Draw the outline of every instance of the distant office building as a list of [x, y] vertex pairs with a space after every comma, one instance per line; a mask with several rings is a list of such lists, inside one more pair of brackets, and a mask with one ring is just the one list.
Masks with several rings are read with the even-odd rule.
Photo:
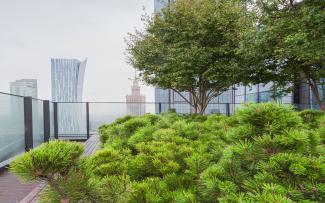
[[86, 134], [86, 129], [84, 124], [85, 120], [85, 105], [81, 103], [79, 104], [68, 104], [63, 102], [82, 102], [83, 86], [84, 76], [87, 59], [81, 62], [81, 61], [74, 59], [51, 59], [51, 68], [52, 90], [52, 102], [58, 102], [58, 113], [59, 121], [58, 125], [59, 129], [58, 130], [60, 135], [71, 137], [78, 134]]
[[155, 112], [157, 113], [166, 112], [172, 107], [170, 106], [171, 102], [170, 97], [171, 99], [171, 94], [172, 90], [168, 89], [162, 89], [158, 87], [155, 87]]
[[131, 115], [135, 115], [139, 116], [145, 114], [146, 111], [145, 106], [145, 96], [140, 94], [140, 89], [138, 77], [133, 80], [133, 83], [131, 89], [131, 94], [126, 96], [127, 114]]
[[81, 61], [74, 59], [51, 59], [51, 68], [52, 90], [52, 101], [57, 102], [82, 102], [83, 86], [84, 76], [87, 59], [81, 62]]
[[175, 2], [175, 0], [154, 0], [154, 9], [155, 13], [157, 13], [161, 12], [161, 8], [162, 9], [171, 3]]
[[[37, 80], [35, 79], [20, 79], [22, 80], [17, 80], [13, 82], [10, 82], [10, 93], [16, 95], [27, 97], [37, 98], [38, 97], [37, 88]], [[21, 112], [24, 112], [23, 106], [20, 102], [22, 101], [22, 99], [14, 96], [11, 96], [9, 101], [7, 102], [10, 102], [10, 108], [8, 108], [9, 111], [12, 118], [11, 121], [5, 121], [7, 122], [11, 122], [18, 121], [21, 119]], [[37, 116], [40, 111], [38, 111], [38, 106], [36, 105], [37, 101], [33, 100], [33, 107], [34, 107], [33, 111], [33, 115]]]
[[10, 93], [13, 94], [23, 96], [27, 96], [29, 97], [36, 98], [38, 97], [37, 90], [37, 80], [35, 79], [20, 79], [22, 80], [17, 80], [13, 82], [10, 82]]

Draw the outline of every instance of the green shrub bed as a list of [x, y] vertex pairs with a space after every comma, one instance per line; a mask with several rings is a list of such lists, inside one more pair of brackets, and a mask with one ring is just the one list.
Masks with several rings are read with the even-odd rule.
[[[73, 170], [81, 174], [86, 173], [78, 180], [87, 182], [72, 191], [68, 188], [65, 199], [72, 201], [121, 202], [218, 202], [325, 202], [325, 169], [324, 154], [325, 116], [324, 112], [310, 110], [298, 113], [290, 106], [286, 106], [273, 103], [262, 104], [250, 104], [239, 110], [231, 117], [216, 115], [203, 116], [197, 115], [180, 116], [174, 113], [168, 113], [160, 115], [146, 115], [139, 117], [128, 116], [119, 119], [109, 125], [102, 125], [99, 130], [102, 145], [102, 149], [90, 158], [80, 158], [77, 163], [81, 162], [81, 169], [69, 169], [67, 175]], [[14, 162], [12, 171], [20, 175], [22, 160], [28, 159], [24, 157]], [[65, 180], [75, 183], [74, 176]], [[58, 194], [53, 188], [49, 188], [53, 195]], [[30, 172], [23, 170], [24, 177]], [[47, 199], [52, 197], [47, 194]]]

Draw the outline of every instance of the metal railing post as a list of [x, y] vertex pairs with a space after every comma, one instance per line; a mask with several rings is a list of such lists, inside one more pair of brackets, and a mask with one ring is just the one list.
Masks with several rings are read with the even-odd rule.
[[28, 151], [33, 148], [33, 117], [32, 112], [33, 114], [32, 107], [32, 97], [24, 97], [24, 119], [25, 137], [25, 151]]
[[91, 138], [90, 137], [90, 130], [89, 115], [89, 102], [86, 102], [86, 115], [87, 129], [87, 139]]
[[50, 132], [51, 134], [50, 129], [50, 104], [49, 100], [44, 100], [43, 103], [43, 111], [44, 127], [44, 142], [48, 142], [50, 139]]
[[226, 116], [230, 116], [230, 104], [228, 103], [226, 103]]
[[162, 112], [162, 105], [160, 101], [158, 105], [159, 105], [159, 114], [163, 113]]
[[58, 139], [58, 106], [57, 102], [53, 102], [54, 119], [54, 135], [55, 139]]

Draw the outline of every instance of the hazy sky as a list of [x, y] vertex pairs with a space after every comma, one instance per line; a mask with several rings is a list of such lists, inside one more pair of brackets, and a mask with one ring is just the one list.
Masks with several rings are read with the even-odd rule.
[[[88, 62], [86, 67], [83, 97], [85, 101], [125, 101], [125, 95], [130, 92], [131, 82], [127, 79], [134, 76], [134, 70], [125, 62], [125, 44], [124, 40], [128, 32], [132, 32], [137, 28], [142, 28], [141, 14], [153, 12], [153, 0], [0, 0], [0, 91], [9, 92], [9, 82], [23, 78], [38, 79], [38, 98], [49, 99], [51, 94], [50, 58], [76, 58], [83, 61], [87, 56]], [[147, 101], [153, 101], [153, 87], [142, 87], [142, 91], [147, 97]]]

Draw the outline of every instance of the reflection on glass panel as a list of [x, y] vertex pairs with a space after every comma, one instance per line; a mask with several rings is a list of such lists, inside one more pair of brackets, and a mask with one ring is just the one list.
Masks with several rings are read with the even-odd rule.
[[258, 85], [254, 85], [250, 86], [247, 86], [246, 89], [247, 94], [254, 93], [252, 94], [257, 93], [258, 89]]
[[246, 101], [249, 102], [253, 102], [253, 103], [257, 102], [257, 93], [249, 93], [251, 94], [247, 94], [246, 97]]
[[50, 140], [53, 140], [54, 138], [54, 105], [51, 101], [49, 105], [50, 105]]
[[0, 163], [19, 154], [25, 152], [24, 125], [24, 108], [23, 110], [24, 103], [24, 99], [21, 97], [13, 96], [0, 93]]
[[33, 127], [33, 147], [37, 147], [39, 145], [44, 142], [44, 128], [43, 109], [43, 101], [42, 101], [34, 99], [32, 101]]
[[245, 103], [245, 95], [237, 95], [235, 99], [235, 102], [236, 104], [241, 103]]
[[291, 93], [288, 94], [282, 97], [280, 101], [282, 102], [280, 103], [287, 104], [292, 104], [293, 102], [293, 94]]
[[226, 114], [227, 110], [226, 109], [226, 104], [213, 103], [209, 103], [211, 104], [208, 104], [206, 110], [205, 109], [205, 114]]
[[260, 84], [259, 87], [259, 91], [262, 92], [266, 91], [270, 91], [273, 85], [273, 84], [274, 83], [270, 82], [266, 84]]
[[272, 92], [268, 91], [266, 92], [260, 92], [259, 97], [259, 101], [262, 102], [266, 102], [273, 101], [275, 100], [271, 97], [273, 96]]
[[231, 103], [232, 99], [232, 90], [228, 90], [224, 92], [219, 96], [219, 102], [222, 103]]
[[79, 137], [87, 134], [87, 130], [86, 111], [86, 104], [84, 103], [59, 103], [57, 104], [58, 118], [58, 132], [59, 136], [69, 138]]
[[[167, 112], [169, 108], [168, 102], [169, 104], [169, 99], [170, 91], [172, 90], [166, 89], [161, 89], [157, 87], [155, 89], [155, 101], [157, 102], [155, 106], [155, 113], [159, 114], [159, 111], [163, 112]], [[159, 102], [160, 104], [160, 108], [162, 109], [159, 109]]]
[[[128, 103], [130, 104], [124, 103], [89, 103], [89, 115], [90, 129], [90, 133], [93, 134], [97, 132], [98, 127], [104, 124], [108, 124], [113, 122], [118, 118], [124, 117], [124, 116], [128, 115], [128, 111], [127, 109], [131, 108], [135, 107], [134, 108], [138, 109], [138, 105], [145, 105], [145, 112], [143, 113], [148, 113], [155, 114], [156, 110], [156, 106], [155, 103]], [[135, 116], [137, 115], [132, 115]]]
[[190, 104], [183, 102], [185, 103], [176, 103], [172, 105], [171, 104], [171, 108], [175, 109], [177, 113], [182, 114], [189, 114], [193, 112], [193, 110]]
[[243, 86], [237, 86], [236, 89], [235, 94], [236, 96], [240, 96], [245, 94], [245, 88], [247, 87]]

